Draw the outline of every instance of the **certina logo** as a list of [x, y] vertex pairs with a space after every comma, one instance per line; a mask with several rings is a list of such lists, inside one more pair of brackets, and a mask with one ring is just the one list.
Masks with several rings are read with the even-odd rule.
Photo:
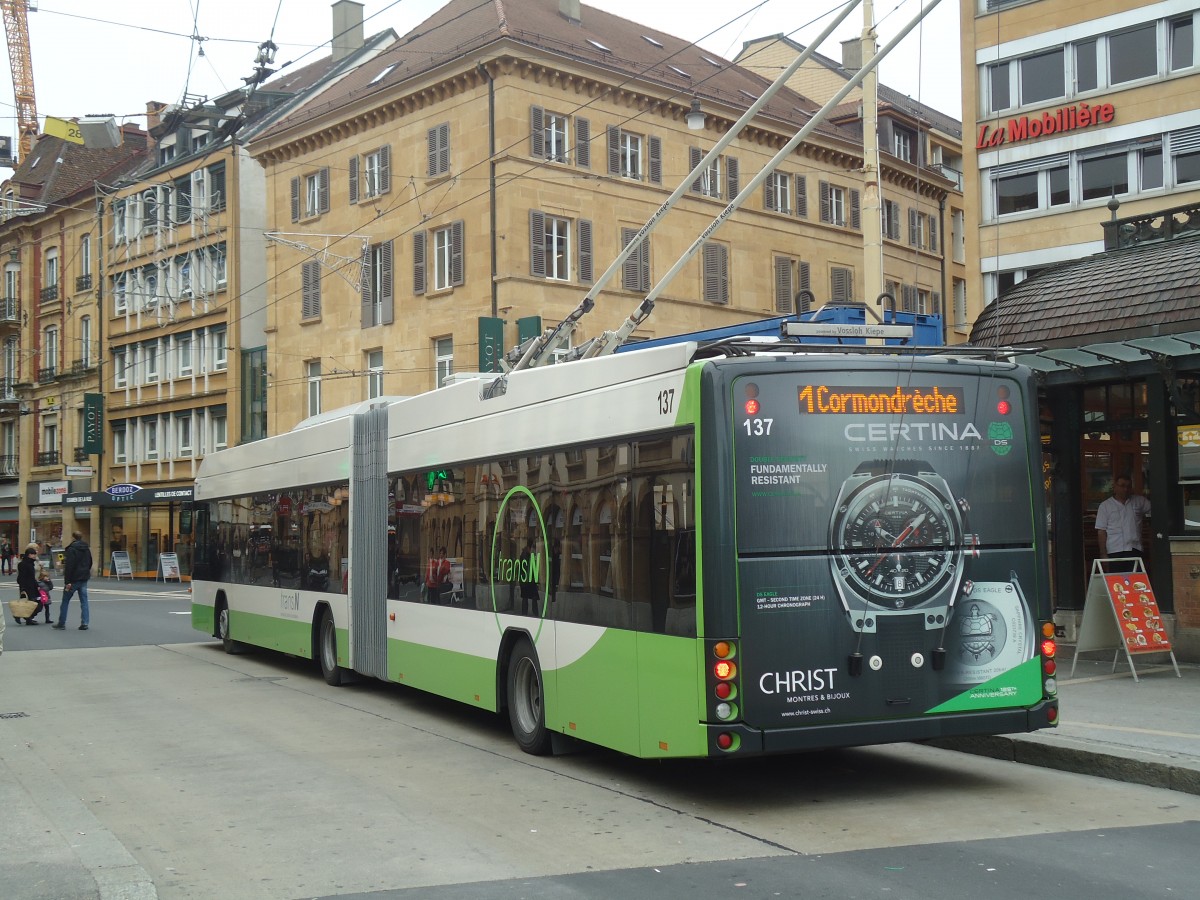
[[965, 443], [970, 440], [981, 440], [981, 434], [974, 424], [970, 422], [961, 423], [938, 421], [925, 422], [881, 423], [870, 424], [858, 423], [847, 425], [844, 430], [845, 439], [852, 442], [919, 441], [952, 441]]
[[808, 670], [798, 670], [764, 673], [759, 680], [759, 689], [767, 695], [806, 693], [815, 691], [832, 690], [834, 685], [835, 668]]

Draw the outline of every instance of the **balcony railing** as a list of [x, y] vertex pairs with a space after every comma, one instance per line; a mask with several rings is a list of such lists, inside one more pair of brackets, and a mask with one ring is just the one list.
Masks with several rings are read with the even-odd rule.
[[17, 380], [10, 378], [0, 379], [0, 403], [8, 403], [15, 402], [19, 399], [16, 390]]
[[90, 290], [92, 288], [93, 278], [91, 274], [81, 275], [76, 277], [75, 288], [77, 292]]
[[43, 288], [40, 292], [40, 300], [43, 302], [56, 301], [59, 297], [59, 286], [56, 284]]
[[1194, 235], [1200, 230], [1200, 204], [1193, 204], [1102, 222], [1106, 250], [1124, 249], [1145, 243], [1166, 241]]
[[57, 367], [51, 366], [52, 367], [39, 368], [37, 373], [38, 383], [41, 384], [52, 382], [56, 380], [58, 376], [58, 372]]
[[19, 323], [19, 305], [15, 297], [5, 297], [0, 300], [0, 322], [15, 324]]
[[0, 477], [19, 477], [19, 457], [14, 454], [12, 455], [0, 455]]
[[60, 454], [58, 450], [40, 451], [36, 456], [36, 466], [50, 466], [60, 464]]
[[88, 358], [80, 358], [72, 361], [69, 372], [64, 374], [78, 377], [86, 374], [96, 368], [96, 363], [94, 359]]

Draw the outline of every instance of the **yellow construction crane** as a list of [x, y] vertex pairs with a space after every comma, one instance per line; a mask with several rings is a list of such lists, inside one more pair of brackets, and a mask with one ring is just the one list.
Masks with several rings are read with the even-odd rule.
[[30, 151], [39, 132], [31, 57], [27, 11], [37, 9], [36, 0], [0, 0], [0, 9], [3, 15], [16, 104], [19, 136], [19, 159], [23, 159]]

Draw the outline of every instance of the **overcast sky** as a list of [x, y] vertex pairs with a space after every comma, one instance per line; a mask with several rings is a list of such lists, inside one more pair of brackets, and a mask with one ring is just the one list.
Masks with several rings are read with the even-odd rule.
[[[257, 44], [271, 37], [280, 48], [275, 62], [305, 64], [327, 54], [332, 28], [329, 0], [117, 0], [105, 4], [89, 0], [37, 0], [38, 11], [28, 13], [38, 114], [66, 118], [105, 113], [143, 125], [145, 105], [149, 99], [178, 104], [184, 96], [215, 96], [239, 86], [252, 71]], [[587, 4], [700, 44], [705, 49], [732, 59], [746, 40], [784, 32], [803, 44], [816, 37], [829, 19], [812, 22], [838, 5], [836, 0], [594, 0]], [[882, 82], [954, 117], [960, 116], [958, 0], [944, 0], [882, 64]], [[367, 35], [389, 27], [402, 35], [445, 4], [446, 0], [369, 0], [365, 5]], [[921, 9], [917, 0], [876, 0], [875, 13], [882, 46]], [[8, 67], [1, 67], [0, 114], [5, 118], [0, 134], [16, 135], [14, 96]], [[862, 12], [856, 9], [821, 49], [828, 57], [841, 58], [838, 40], [858, 36], [862, 27]]]

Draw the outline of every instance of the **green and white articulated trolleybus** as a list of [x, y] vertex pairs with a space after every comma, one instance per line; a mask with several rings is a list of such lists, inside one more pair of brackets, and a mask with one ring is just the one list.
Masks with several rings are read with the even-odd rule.
[[193, 624], [234, 651], [248, 644], [316, 660], [331, 685], [356, 672], [507, 715], [520, 748], [542, 754], [572, 738], [642, 757], [721, 757], [1038, 729], [1055, 724], [1058, 710], [1035, 391], [1029, 372], [1016, 364], [951, 355], [812, 351], [795, 343], [754, 344], [734, 340], [706, 347], [685, 343], [512, 372], [502, 382], [464, 381], [415, 397], [382, 401], [206, 457], [196, 484]]

